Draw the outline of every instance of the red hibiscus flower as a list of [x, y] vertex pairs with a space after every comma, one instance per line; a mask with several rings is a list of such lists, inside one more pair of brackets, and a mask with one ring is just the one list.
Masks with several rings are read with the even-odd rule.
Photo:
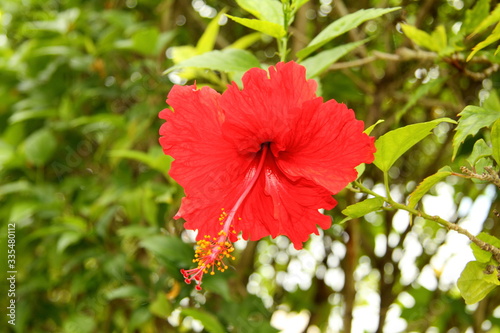
[[187, 282], [195, 281], [199, 290], [203, 274], [228, 269], [223, 259], [232, 258], [233, 244], [240, 232], [243, 239], [257, 240], [263, 237], [286, 235], [298, 250], [313, 232], [317, 235], [317, 225], [324, 229], [331, 227], [331, 217], [321, 214], [319, 209], [331, 209], [337, 204], [332, 196], [357, 178], [356, 166], [362, 163], [371, 163], [374, 158], [374, 139], [363, 133], [364, 123], [356, 119], [353, 111], [333, 100], [325, 102], [315, 94], [316, 82], [305, 78], [305, 68], [294, 62], [279, 63], [267, 71], [257, 68], [250, 69], [243, 77], [243, 90], [233, 83], [222, 95], [207, 86], [199, 89], [195, 86], [174, 86], [168, 95], [167, 102], [174, 110], [164, 109], [159, 116], [167, 121], [160, 128], [160, 142], [165, 153], [174, 157], [170, 174], [184, 189], [186, 195], [175, 218], [184, 218], [186, 229], [198, 230], [196, 255], [197, 269], [181, 270]]

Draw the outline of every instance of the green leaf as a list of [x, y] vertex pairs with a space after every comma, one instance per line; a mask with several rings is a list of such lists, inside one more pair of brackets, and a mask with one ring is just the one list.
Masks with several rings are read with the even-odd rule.
[[359, 46], [367, 42], [369, 39], [364, 40], [350, 43], [339, 46], [332, 49], [327, 50], [323, 51], [318, 54], [303, 61], [300, 63], [307, 69], [307, 77], [310, 78], [318, 76], [328, 69], [329, 66], [334, 63], [339, 59], [353, 50]]
[[484, 298], [488, 293], [495, 289], [496, 285], [488, 282], [484, 281], [485, 275], [484, 271], [486, 268], [487, 263], [482, 263], [475, 261], [470, 261], [466, 266], [457, 282], [458, 287], [462, 296], [467, 304], [473, 304], [478, 302]]
[[132, 39], [132, 49], [137, 52], [144, 55], [157, 55], [157, 49], [156, 47], [160, 33], [156, 27], [149, 27], [138, 31], [133, 34]]
[[58, 253], [63, 253], [67, 247], [78, 242], [83, 236], [83, 234], [79, 232], [72, 231], [68, 231], [68, 232], [63, 233], [59, 239], [58, 240], [56, 248]]
[[62, 34], [67, 33], [74, 25], [80, 15], [80, 9], [76, 8], [72, 8], [62, 12], [59, 12], [54, 20], [34, 21], [30, 22], [28, 29], [33, 30], [42, 30], [56, 32]]
[[431, 36], [432, 38], [432, 42], [436, 44], [437, 51], [438, 53], [442, 53], [442, 51], [446, 49], [447, 45], [447, 36], [445, 28], [442, 24], [436, 27], [436, 29], [432, 32]]
[[371, 212], [381, 209], [384, 203], [384, 199], [376, 197], [378, 198], [370, 198], [349, 206], [342, 210], [342, 213], [352, 219], [361, 217]]
[[78, 313], [75, 313], [65, 320], [63, 326], [63, 332], [74, 333], [91, 333], [95, 331], [96, 327], [96, 317], [90, 315], [86, 315]]
[[[470, 246], [472, 250], [473, 254], [477, 261], [481, 262], [482, 263], [489, 263], [492, 259], [492, 253], [488, 251], [486, 251], [482, 249], [474, 243], [471, 243]], [[498, 248], [500, 248], [500, 240], [494, 236], [484, 232], [482, 232], [476, 237], [479, 239], [485, 242]]]
[[409, 200], [408, 207], [414, 208], [423, 196], [435, 185], [442, 180], [448, 176], [452, 174], [452, 169], [448, 166], [444, 166], [446, 167], [441, 168], [438, 172], [424, 179], [410, 195]]
[[[366, 166], [364, 163], [362, 163], [355, 168], [358, 175], [357, 178], [358, 179], [361, 177], [365, 170]], [[377, 122], [366, 129], [364, 131], [365, 134], [369, 135], [376, 126], [384, 121], [383, 119], [379, 119]]]
[[397, 159], [409, 149], [429, 135], [434, 128], [442, 122], [455, 123], [455, 121], [449, 118], [440, 118], [432, 121], [410, 125], [396, 129], [385, 134], [375, 141], [375, 145], [377, 150], [375, 154], [375, 159], [374, 164], [380, 169], [385, 172], [389, 170]]
[[374, 8], [366, 9], [362, 9], [356, 12], [349, 14], [338, 19], [329, 25], [322, 31], [309, 43], [307, 47], [297, 52], [297, 56], [301, 59], [303, 59], [313, 52], [333, 39], [358, 26], [366, 21], [379, 17], [387, 13], [400, 9], [400, 7], [392, 7], [394, 8], [380, 9]]
[[181, 309], [181, 313], [186, 316], [189, 316], [201, 322], [207, 332], [211, 333], [225, 333], [226, 331], [222, 325], [217, 318], [217, 317], [212, 314], [198, 309], [190, 308]]
[[279, 1], [273, 0], [236, 0], [237, 4], [242, 8], [256, 17], [261, 20], [277, 24], [283, 26], [284, 22], [283, 9], [283, 5]]
[[477, 52], [486, 47], [494, 43], [500, 39], [500, 23], [498, 23], [492, 33], [483, 41], [479, 43], [475, 46], [473, 47], [472, 51], [467, 58], [466, 61], [469, 61]]
[[157, 235], [157, 228], [152, 227], [148, 227], [136, 225], [131, 225], [124, 227], [120, 228], [117, 232], [118, 235], [122, 237], [136, 237], [140, 239], [155, 235]]
[[474, 30], [488, 15], [490, 6], [490, 0], [480, 0], [476, 2], [473, 8], [466, 11], [465, 18], [462, 26], [461, 27], [461, 31], [466, 34], [468, 34]]
[[366, 129], [364, 131], [365, 134], [370, 135], [373, 129], [379, 124], [385, 121], [383, 119], [379, 119], [377, 122]]
[[366, 168], [366, 167], [365, 163], [363, 163], [359, 164], [359, 165], [355, 167], [355, 169], [357, 173], [357, 178], [355, 179], [359, 179], [362, 175], [364, 172]]
[[492, 127], [491, 134], [492, 151], [492, 155], [498, 165], [500, 165], [500, 120], [496, 120]]
[[487, 99], [484, 102], [482, 106], [486, 109], [495, 110], [499, 112], [500, 112], [500, 99], [496, 91], [495, 90], [491, 90], [489, 95]]
[[146, 299], [147, 297], [147, 293], [144, 289], [137, 286], [131, 285], [125, 285], [120, 287], [119, 287], [110, 291], [106, 293], [106, 297], [109, 301], [110, 300], [121, 298], [127, 298]]
[[143, 328], [145, 327], [147, 322], [152, 319], [152, 315], [148, 308], [144, 306], [140, 306], [142, 307], [134, 307], [134, 309], [132, 313], [128, 322], [129, 327], [130, 331], [135, 331], [137, 332], [139, 328]]
[[243, 25], [254, 30], [258, 31], [271, 36], [275, 38], [279, 39], [285, 36], [286, 32], [283, 26], [279, 24], [271, 22], [254, 19], [241, 18], [225, 14], [226, 16], [238, 23]]
[[169, 316], [172, 312], [172, 306], [170, 302], [168, 301], [166, 296], [164, 292], [158, 292], [155, 300], [151, 303], [149, 307], [149, 311], [155, 315], [161, 318], [165, 318]]
[[13, 146], [7, 143], [0, 139], [0, 170], [4, 169], [4, 164], [10, 160], [15, 154], [15, 150]]
[[226, 8], [222, 9], [211, 21], [208, 25], [203, 34], [198, 41], [196, 46], [196, 50], [197, 54], [202, 54], [206, 52], [213, 51], [217, 37], [220, 27], [219, 23], [221, 16], [227, 12]]
[[486, 282], [496, 285], [500, 285], [500, 281], [498, 277], [500, 271], [497, 269], [498, 265], [491, 265], [491, 263], [489, 268], [491, 273], [489, 274], [488, 274], [485, 272], [483, 280]]
[[54, 109], [49, 109], [47, 110], [34, 110], [18, 111], [14, 113], [13, 113], [11, 117], [9, 117], [9, 123], [12, 124], [32, 119], [43, 118], [49, 118], [58, 114], [58, 110]]
[[151, 168], [159, 171], [166, 175], [168, 169], [166, 160], [164, 155], [161, 149], [151, 149], [151, 151], [147, 153], [141, 151], [131, 150], [112, 150], [108, 153], [111, 157], [120, 158], [125, 158], [135, 160], [145, 164]]
[[54, 135], [48, 128], [43, 128], [33, 133], [25, 140], [24, 145], [25, 152], [27, 160], [36, 166], [41, 166], [45, 164], [51, 158], [57, 147], [57, 140]]
[[492, 155], [492, 151], [491, 147], [488, 146], [484, 140], [485, 139], [481, 139], [477, 141], [476, 141], [474, 145], [473, 150], [470, 156], [466, 159], [470, 164], [473, 168], [474, 168], [477, 162], [481, 159], [485, 157], [488, 157]]
[[254, 33], [249, 34], [242, 37], [237, 40], [232, 44], [228, 47], [230, 48], [237, 49], [246, 49], [258, 41], [262, 39], [262, 33], [258, 32], [254, 32]]
[[453, 152], [452, 159], [454, 159], [460, 146], [469, 135], [475, 136], [481, 128], [491, 126], [496, 120], [500, 118], [500, 109], [491, 109], [470, 105], [464, 108], [462, 112], [457, 115], [460, 116], [453, 140]]
[[[233, 292], [228, 281], [235, 272], [231, 270], [232, 271], [227, 271], [223, 274], [207, 275], [203, 279], [203, 290], [222, 296], [226, 301], [231, 302], [233, 299]], [[228, 261], [229, 264], [233, 264], [231, 263]]]
[[439, 50], [438, 46], [434, 43], [433, 39], [430, 34], [413, 26], [406, 24], [401, 24], [401, 27], [405, 35], [416, 44], [429, 50], [438, 52]]
[[200, 68], [226, 72], [243, 72], [253, 67], [260, 67], [260, 64], [257, 58], [251, 53], [247, 51], [239, 49], [226, 49], [222, 51], [213, 51], [205, 53], [201, 55], [195, 56], [180, 63], [166, 70], [164, 74], [169, 73], [177, 69], [186, 68]]
[[490, 14], [490, 15], [483, 20], [482, 20], [480, 24], [475, 28], [470, 37], [479, 33], [486, 29], [490, 26], [499, 22], [500, 22], [500, 4], [498, 4], [495, 8]]
[[188, 265], [192, 263], [193, 250], [191, 246], [183, 242], [180, 238], [172, 236], [155, 235], [150, 237], [145, 238], [140, 241], [140, 246], [152, 252], [157, 256], [160, 257], [169, 262], [175, 262], [184, 265]]

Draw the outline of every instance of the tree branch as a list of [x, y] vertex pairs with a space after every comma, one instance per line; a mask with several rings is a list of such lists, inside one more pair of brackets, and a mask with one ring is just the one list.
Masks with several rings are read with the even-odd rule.
[[467, 175], [467, 177], [462, 176], [464, 175], [457, 174], [453, 174], [459, 176], [466, 178], [473, 178], [483, 181], [486, 181], [491, 183], [500, 188], [500, 178], [499, 176], [494, 170], [491, 166], [485, 166], [484, 168], [485, 172], [482, 174], [478, 174], [476, 173], [464, 166], [465, 167], [461, 167], [461, 171]]
[[467, 230], [461, 227], [457, 224], [450, 222], [438, 216], [433, 216], [429, 215], [422, 211], [417, 210], [396, 202], [390, 198], [388, 198], [376, 193], [365, 187], [359, 182], [355, 182], [355, 185], [363, 192], [381, 198], [386, 202], [391, 205], [392, 208], [404, 210], [416, 216], [424, 217], [427, 220], [433, 221], [445, 227], [449, 230], [453, 230], [468, 237], [471, 241], [483, 250], [492, 253], [493, 257], [496, 261], [500, 263], [500, 249], [479, 239], [473, 235]]

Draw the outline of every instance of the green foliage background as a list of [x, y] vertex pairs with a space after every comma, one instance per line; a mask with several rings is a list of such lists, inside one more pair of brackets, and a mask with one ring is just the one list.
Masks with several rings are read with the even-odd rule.
[[[500, 297], [496, 289], [474, 307], [467, 306], [454, 285], [427, 290], [415, 280], [403, 283], [399, 260], [409, 234], [421, 241], [423, 251], [412, 264], [420, 275], [445, 241], [444, 229], [429, 221], [417, 218], [402, 231], [392, 225], [396, 210], [381, 209], [381, 201], [368, 218], [360, 217], [335, 226], [310, 242], [302, 252], [292, 251], [286, 238], [260, 240], [239, 248], [234, 270], [206, 278], [202, 294], [183, 282], [179, 269], [192, 267], [193, 249], [180, 221], [172, 220], [184, 192], [168, 175], [170, 159], [158, 146], [159, 111], [165, 107], [164, 98], [176, 80], [208, 84], [221, 91], [232, 80], [240, 81], [240, 66], [277, 63], [279, 48], [273, 39], [229, 20], [221, 27], [209, 16], [226, 11], [234, 17], [255, 18], [232, 1], [142, 0], [108, 1], [3, 0], [0, 5], [0, 202], [2, 275], [7, 271], [7, 224], [16, 223], [16, 326], [9, 325], [2, 311], [1, 332], [185, 332], [202, 329], [193, 319], [200, 321], [207, 332], [276, 332], [269, 321], [276, 311], [307, 313], [309, 332], [327, 332], [337, 326], [350, 333], [354, 311], [366, 305], [369, 290], [379, 295], [376, 330], [382, 333], [389, 309], [397, 308], [409, 331], [424, 332], [433, 326], [439, 332], [485, 331], [498, 332]], [[474, 32], [497, 2], [481, 0], [473, 13], [473, 1], [458, 1], [463, 7], [454, 7], [454, 1], [366, 0], [362, 1], [309, 1], [298, 11], [291, 29], [290, 59], [295, 59], [314, 37], [335, 19], [362, 9], [401, 6], [401, 10], [384, 15], [334, 39], [302, 61], [320, 84], [321, 96], [346, 103], [368, 127], [380, 119], [386, 120], [373, 130], [374, 137], [407, 125], [447, 117], [454, 119], [467, 105], [500, 112], [497, 94], [500, 84], [496, 44], [484, 46], [469, 62], [465, 61], [472, 49], [495, 33], [491, 27]], [[481, 173], [485, 165], [493, 165], [498, 152], [480, 153], [479, 147], [491, 148], [491, 123], [462, 133], [464, 142], [453, 145], [453, 124], [445, 123], [396, 161], [388, 171], [392, 188], [404, 200], [423, 179], [447, 165], [457, 173], [463, 165]], [[230, 46], [247, 51], [246, 56], [228, 64], [233, 70], [205, 70], [184, 61], [213, 50], [223, 50]], [[487, 183], [454, 177], [449, 181], [457, 207], [465, 197], [474, 200], [488, 190]], [[340, 205], [329, 213], [337, 223], [345, 218], [340, 212], [362, 198], [346, 190], [335, 197]], [[373, 166], [367, 166], [363, 175], [364, 185], [383, 186], [383, 174]], [[346, 278], [340, 290], [325, 281], [325, 272], [340, 272]], [[499, 236], [498, 218], [490, 213], [482, 228], [489, 234]], [[307, 282], [293, 283], [291, 267], [300, 265]], [[386, 244], [382, 255], [374, 250], [376, 238], [396, 240]], [[2, 277], [0, 310], [7, 306], [7, 285]], [[170, 67], [170, 75], [161, 74]], [[500, 208], [495, 200], [491, 208]]]

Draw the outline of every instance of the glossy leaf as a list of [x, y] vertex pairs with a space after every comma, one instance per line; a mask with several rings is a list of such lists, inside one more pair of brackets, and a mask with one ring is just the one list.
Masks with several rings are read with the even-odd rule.
[[416, 44], [429, 50], [438, 52], [439, 50], [438, 45], [434, 43], [433, 39], [430, 34], [413, 26], [406, 24], [402, 24], [401, 27], [406, 36]]
[[242, 8], [261, 20], [273, 23], [280, 25], [283, 25], [284, 21], [283, 10], [283, 5], [279, 1], [275, 0], [236, 0], [236, 3]]
[[373, 198], [367, 199], [349, 206], [342, 211], [342, 213], [352, 219], [361, 217], [371, 212], [381, 209], [384, 203], [384, 199], [376, 197], [378, 198]]
[[484, 281], [485, 275], [486, 264], [475, 261], [470, 261], [466, 266], [457, 282], [458, 287], [462, 296], [467, 304], [473, 304], [478, 302], [484, 298], [490, 292], [497, 287], [497, 285]]
[[394, 8], [378, 9], [379, 8], [362, 9], [358, 11], [339, 18], [328, 26], [322, 31], [309, 43], [307, 47], [297, 52], [297, 55], [301, 60], [333, 39], [356, 27], [369, 20], [379, 17], [383, 15], [400, 9], [400, 7], [392, 7]]
[[258, 31], [278, 39], [283, 37], [287, 34], [283, 26], [279, 24], [271, 22], [254, 19], [241, 18], [229, 15], [225, 15], [236, 22], [254, 30]]
[[379, 119], [376, 123], [370, 126], [366, 129], [364, 131], [365, 134], [370, 135], [374, 128], [381, 123], [385, 121], [383, 119]]
[[258, 32], [256, 32], [244, 36], [235, 41], [234, 43], [229, 46], [229, 48], [238, 49], [246, 49], [258, 41], [262, 39], [262, 33]]
[[462, 112], [458, 114], [460, 117], [453, 140], [453, 154], [452, 158], [454, 159], [460, 146], [469, 135], [475, 136], [482, 128], [491, 126], [496, 120], [500, 118], [500, 109], [491, 109], [470, 105], [464, 108]]
[[475, 167], [476, 163], [481, 159], [492, 155], [492, 148], [485, 143], [484, 139], [479, 139], [481, 140], [476, 141], [474, 145], [473, 150], [470, 156], [466, 159], [470, 164], [473, 167]]
[[472, 51], [467, 58], [466, 61], [470, 61], [477, 52], [486, 47], [500, 40], [500, 23], [498, 23], [492, 33], [483, 41], [479, 43], [475, 46], [473, 47]]
[[222, 15], [224, 15], [227, 10], [225, 9], [219, 12], [211, 21], [207, 26], [203, 34], [196, 45], [196, 50], [198, 54], [200, 54], [211, 51], [213, 50], [219, 31], [220, 27], [219, 22]]
[[188, 59], [172, 67], [165, 71], [164, 74], [169, 73], [175, 70], [185, 68], [198, 68], [207, 69], [224, 72], [241, 72], [253, 67], [260, 67], [260, 64], [256, 57], [247, 51], [239, 49], [226, 49], [222, 51], [212, 51]]
[[375, 144], [377, 150], [375, 154], [375, 159], [374, 164], [380, 169], [385, 172], [389, 170], [397, 159], [409, 149], [429, 135], [436, 126], [443, 122], [456, 123], [454, 120], [447, 118], [440, 118], [435, 120], [423, 123], [409, 125], [389, 132], [378, 138]]
[[307, 77], [310, 78], [318, 76], [327, 71], [329, 66], [334, 63], [339, 59], [349, 53], [355, 49], [359, 46], [362, 45], [368, 41], [368, 39], [364, 40], [350, 43], [339, 46], [329, 50], [323, 51], [316, 55], [308, 58], [300, 63], [306, 68], [307, 72]]
[[408, 205], [410, 208], [414, 208], [423, 196], [435, 185], [439, 182], [452, 174], [452, 169], [447, 166], [442, 168], [435, 174], [424, 179], [410, 195], [409, 197], [409, 201]]

